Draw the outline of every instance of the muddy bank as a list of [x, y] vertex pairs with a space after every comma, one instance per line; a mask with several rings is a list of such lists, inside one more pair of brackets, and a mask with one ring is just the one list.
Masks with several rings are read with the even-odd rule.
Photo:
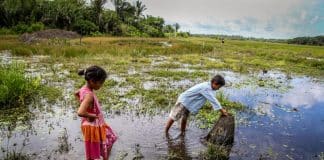
[[22, 35], [21, 35], [19, 39], [24, 42], [27, 43], [37, 42], [42, 40], [53, 39], [57, 38], [58, 39], [69, 39], [80, 38], [80, 36], [78, 33], [70, 31], [63, 30], [57, 29], [48, 29], [48, 30], [33, 32], [35, 33], [25, 33]]

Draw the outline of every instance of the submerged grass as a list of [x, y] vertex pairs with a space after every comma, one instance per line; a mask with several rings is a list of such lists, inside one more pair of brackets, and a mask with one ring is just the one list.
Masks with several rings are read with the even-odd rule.
[[18, 153], [15, 151], [9, 151], [11, 152], [6, 153], [5, 158], [4, 156], [3, 160], [31, 160], [32, 158], [30, 155], [19, 152]]
[[[200, 128], [211, 128], [214, 124], [219, 118], [220, 116], [220, 112], [218, 111], [213, 110], [213, 109], [210, 104], [205, 104], [201, 110], [199, 112], [196, 117], [195, 117], [198, 122]], [[229, 98], [221, 92], [219, 92], [216, 97], [219, 101], [223, 108], [227, 110], [227, 112], [233, 115], [234, 115], [238, 112], [237, 111], [243, 110], [245, 107], [243, 104], [229, 100]]]
[[203, 160], [227, 160], [229, 159], [229, 155], [228, 150], [225, 146], [220, 145], [216, 145], [209, 143], [208, 142], [207, 149], [203, 152], [201, 152], [199, 157], [201, 157], [198, 159]]

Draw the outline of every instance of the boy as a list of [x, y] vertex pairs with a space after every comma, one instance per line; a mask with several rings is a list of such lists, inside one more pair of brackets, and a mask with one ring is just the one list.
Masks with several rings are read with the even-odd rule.
[[171, 111], [165, 128], [165, 132], [168, 133], [169, 128], [171, 127], [173, 123], [181, 118], [181, 135], [184, 135], [186, 127], [187, 119], [190, 113], [196, 114], [205, 103], [207, 99], [212, 105], [215, 111], [216, 110], [220, 110], [221, 114], [226, 116], [228, 115], [226, 110], [222, 108], [220, 104], [216, 98], [215, 97], [216, 90], [220, 88], [225, 85], [225, 81], [223, 77], [219, 75], [217, 75], [212, 78], [211, 82], [204, 82], [196, 85], [187, 90], [181, 94], [180, 95], [175, 105]]

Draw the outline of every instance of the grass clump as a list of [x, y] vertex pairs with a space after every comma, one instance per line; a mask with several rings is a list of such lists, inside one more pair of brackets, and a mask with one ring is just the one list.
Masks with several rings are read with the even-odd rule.
[[10, 65], [1, 65], [0, 68], [0, 91], [1, 89], [0, 96], [0, 108], [15, 107], [16, 107], [27, 104], [30, 100], [38, 94], [41, 88], [40, 79], [34, 78], [26, 77], [24, 73], [24, 66], [20, 64], [12, 64]]
[[207, 150], [201, 153], [200, 154], [200, 158], [198, 159], [203, 160], [225, 160], [229, 159], [228, 155], [229, 155], [228, 151], [226, 147], [227, 146], [217, 145], [216, 145], [209, 143], [208, 144]]
[[31, 160], [32, 158], [32, 157], [26, 154], [19, 152], [18, 153], [15, 151], [11, 151], [9, 152], [5, 155], [5, 156], [3, 160]]
[[41, 95], [45, 96], [43, 97], [46, 98], [49, 103], [53, 103], [57, 101], [57, 99], [62, 97], [62, 91], [60, 89], [53, 87], [45, 86], [43, 84], [40, 90], [40, 95]]
[[0, 115], [0, 119], [1, 125], [6, 124], [13, 128], [15, 127], [15, 123], [19, 121], [23, 123], [28, 123], [33, 115], [29, 110], [28, 105], [33, 104], [39, 102], [40, 98], [45, 98], [49, 100], [49, 102], [54, 102], [57, 98], [62, 96], [61, 92], [59, 89], [43, 85], [40, 78], [35, 78], [29, 77], [24, 74], [24, 65], [20, 64], [11, 64], [7, 65], [0, 65], [0, 91], [0, 109], [2, 109]]
[[33, 55], [33, 54], [32, 50], [28, 47], [16, 47], [12, 49], [12, 54], [18, 56], [29, 56]]

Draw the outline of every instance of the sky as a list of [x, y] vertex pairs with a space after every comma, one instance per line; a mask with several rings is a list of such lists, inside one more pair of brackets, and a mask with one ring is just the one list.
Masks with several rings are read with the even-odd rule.
[[180, 31], [189, 31], [190, 33], [201, 34], [213, 34], [240, 35], [245, 37], [268, 38], [282, 39], [291, 38], [302, 36], [311, 36], [324, 35], [324, 0], [142, 0], [148, 9], [143, 13], [164, 18], [167, 24], [180, 23]]

